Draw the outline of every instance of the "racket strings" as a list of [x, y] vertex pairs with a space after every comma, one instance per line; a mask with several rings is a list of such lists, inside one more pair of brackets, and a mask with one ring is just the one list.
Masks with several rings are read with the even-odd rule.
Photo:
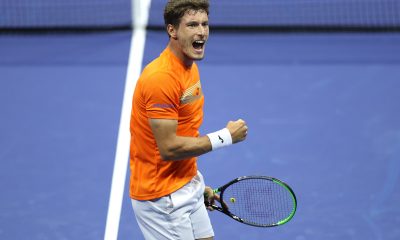
[[247, 179], [231, 185], [224, 190], [223, 198], [228, 207], [230, 212], [241, 218], [246, 222], [257, 225], [273, 225], [287, 218], [292, 212], [294, 208], [293, 199], [291, 193], [285, 188], [279, 184], [267, 179]]

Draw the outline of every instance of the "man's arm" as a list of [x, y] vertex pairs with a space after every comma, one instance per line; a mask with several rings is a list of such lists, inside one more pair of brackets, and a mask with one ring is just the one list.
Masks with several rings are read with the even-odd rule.
[[155, 138], [162, 158], [166, 160], [178, 160], [195, 156], [199, 156], [212, 150], [211, 144], [207, 136], [195, 137], [184, 137], [176, 135], [177, 127], [178, 123], [177, 120], [163, 119], [149, 119], [152, 130]]
[[[188, 137], [178, 136], [176, 133], [178, 124], [177, 120], [165, 119], [150, 119], [149, 121], [158, 147], [162, 158], [166, 160], [178, 160], [201, 155], [211, 151], [212, 150], [212, 146], [208, 136], [192, 137]], [[246, 137], [247, 133], [247, 128], [246, 123], [240, 119], [234, 122], [230, 121], [225, 128], [228, 128], [232, 138], [232, 143], [243, 141]]]

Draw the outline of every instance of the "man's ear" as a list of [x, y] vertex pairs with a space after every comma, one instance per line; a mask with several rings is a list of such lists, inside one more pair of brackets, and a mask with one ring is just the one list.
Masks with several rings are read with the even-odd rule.
[[168, 24], [167, 27], [167, 32], [168, 34], [171, 38], [176, 40], [177, 38], [177, 29], [175, 29], [175, 28], [172, 24]]

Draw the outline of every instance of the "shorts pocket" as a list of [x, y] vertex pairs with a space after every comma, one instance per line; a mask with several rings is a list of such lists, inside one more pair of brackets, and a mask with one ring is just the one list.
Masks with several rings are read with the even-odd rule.
[[153, 207], [154, 208], [161, 213], [166, 214], [170, 214], [173, 210], [174, 205], [173, 204], [172, 200], [171, 195], [168, 195], [157, 199], [151, 200]]

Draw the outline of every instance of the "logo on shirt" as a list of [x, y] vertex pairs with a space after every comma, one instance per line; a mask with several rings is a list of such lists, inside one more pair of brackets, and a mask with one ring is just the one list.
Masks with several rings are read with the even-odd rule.
[[180, 99], [180, 102], [183, 104], [189, 103], [201, 98], [203, 95], [203, 94], [200, 81], [197, 82], [197, 83], [185, 90], [183, 94]]
[[174, 106], [175, 105], [171, 104], [157, 103], [155, 104], [153, 104], [152, 107], [157, 108], [164, 108], [162, 109], [170, 108], [174, 108]]

